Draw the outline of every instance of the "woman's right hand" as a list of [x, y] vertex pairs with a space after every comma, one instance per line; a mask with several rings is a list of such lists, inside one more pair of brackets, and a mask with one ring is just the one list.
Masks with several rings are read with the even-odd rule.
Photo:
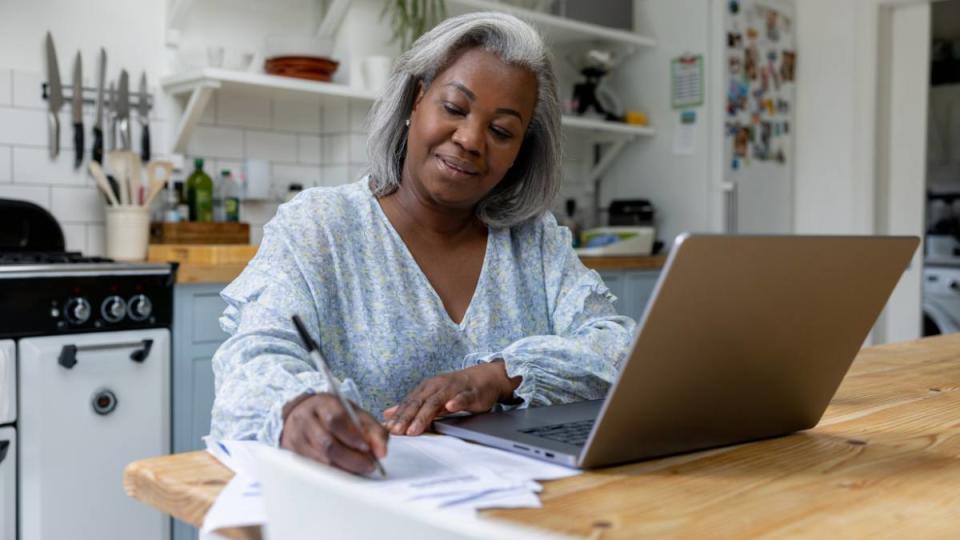
[[296, 453], [356, 474], [366, 474], [372, 472], [375, 466], [371, 453], [381, 460], [386, 454], [388, 432], [377, 420], [364, 410], [354, 407], [363, 430], [358, 430], [336, 396], [327, 392], [301, 396], [287, 403], [283, 410], [284, 423], [279, 446]]

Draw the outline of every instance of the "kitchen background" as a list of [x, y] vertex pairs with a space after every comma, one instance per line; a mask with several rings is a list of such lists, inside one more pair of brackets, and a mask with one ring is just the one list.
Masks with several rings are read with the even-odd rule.
[[[55, 38], [65, 83], [75, 50], [83, 54], [85, 84], [93, 87], [97, 53], [102, 46], [108, 53], [108, 79], [115, 79], [122, 66], [135, 82], [144, 71], [158, 107], [151, 113], [154, 154], [162, 158], [167, 153], [185, 100], [162, 90], [159, 81], [181, 72], [185, 63], [209, 46], [224, 47], [227, 60], [242, 52], [261, 53], [266, 35], [316, 33], [328, 3], [321, 0], [138, 0], [98, 0], [94, 5], [63, 0], [6, 0], [0, 20], [0, 197], [27, 199], [48, 208], [64, 226], [68, 248], [93, 255], [104, 252], [103, 210], [95, 187], [86, 172], [74, 172], [67, 157], [51, 162], [46, 156], [46, 106], [39, 89], [44, 77], [43, 36], [49, 29]], [[643, 111], [656, 134], [631, 138], [597, 183], [587, 180], [596, 155], [579, 135], [570, 135], [564, 189], [556, 210], [566, 198], [577, 198], [582, 220], [590, 224], [594, 199], [603, 210], [613, 198], [647, 198], [657, 211], [657, 237], [668, 242], [680, 231], [729, 231], [729, 181], [724, 176], [722, 116], [726, 91], [721, 86], [727, 65], [723, 57], [726, 34], [716, 23], [730, 3], [710, 0], [630, 0], [604, 3], [591, 13], [615, 13], [616, 5], [629, 4], [636, 32], [654, 39], [654, 46], [640, 47], [616, 68], [608, 80], [626, 109]], [[797, 57], [792, 133], [795, 156], [788, 156], [787, 191], [775, 197], [754, 197], [752, 212], [741, 199], [737, 213], [770, 217], [751, 229], [766, 232], [826, 233], [923, 232], [923, 193], [904, 223], [886, 228], [878, 178], [873, 139], [860, 135], [875, 131], [878, 101], [878, 9], [909, 19], [906, 42], [922, 40], [929, 49], [930, 11], [951, 2], [915, 3], [888, 0], [770, 2], [764, 4], [791, 6]], [[365, 160], [363, 120], [370, 102], [357, 100], [323, 103], [262, 92], [216, 91], [185, 146], [182, 176], [190, 173], [194, 155], [207, 158], [207, 173], [239, 169], [247, 158], [269, 159], [275, 201], [245, 202], [241, 218], [251, 223], [254, 244], [291, 181], [307, 187], [351, 182], [362, 172]], [[397, 45], [386, 44], [389, 30], [379, 17], [380, 1], [354, 0], [336, 30], [336, 56], [342, 63], [335, 80], [350, 85], [362, 58], [379, 54], [396, 55]], [[680, 56], [702, 56], [706, 93], [695, 123], [686, 130], [687, 152], [675, 151], [679, 116], [670, 103], [670, 61]], [[894, 299], [901, 314], [876, 336], [881, 341], [909, 338], [920, 332], [912, 322], [920, 319], [920, 273], [914, 270], [905, 278]], [[65, 156], [72, 152], [66, 128], [61, 142]], [[61, 124], [68, 127], [69, 106], [61, 112]], [[624, 25], [624, 18], [616, 16], [606, 23]]]
[[[582, 225], [606, 224], [611, 200], [648, 199], [655, 209], [656, 236], [669, 248], [672, 237], [685, 231], [827, 234], [922, 234], [929, 230], [944, 250], [935, 261], [918, 251], [869, 341], [878, 343], [915, 338], [926, 329], [926, 312], [956, 320], [943, 331], [960, 331], [960, 207], [951, 201], [960, 199], [960, 84], [948, 76], [931, 87], [931, 60], [935, 74], [960, 73], [960, 1], [868, 0], [570, 0], [554, 2], [515, 0], [514, 5], [564, 9], [572, 24], [550, 18], [555, 38], [578, 33], [577, 20], [590, 22], [596, 48], [614, 51], [615, 62], [605, 85], [623, 109], [643, 114], [646, 126], [607, 125], [599, 130], [568, 116], [563, 188], [555, 209], [562, 216], [567, 199], [575, 199]], [[365, 58], [398, 55], [388, 24], [380, 19], [381, 0], [6, 0], [0, 2], [0, 198], [25, 199], [50, 210], [65, 232], [67, 249], [93, 256], [105, 254], [104, 200], [84, 168], [74, 170], [69, 103], [61, 111], [60, 156], [52, 161], [48, 154], [47, 103], [40, 94], [45, 75], [44, 37], [49, 30], [56, 43], [61, 80], [68, 89], [75, 52], [82, 54], [85, 87], [94, 87], [99, 49], [107, 51], [107, 80], [115, 80], [125, 68], [135, 89], [143, 72], [156, 105], [150, 113], [153, 157], [174, 159], [182, 167], [174, 180], [184, 180], [199, 156], [212, 177], [227, 169], [243, 179], [248, 160], [267, 161], [269, 188], [266, 198], [243, 201], [241, 220], [251, 224], [250, 241], [255, 245], [290, 185], [331, 186], [357, 180], [366, 163], [364, 119], [375, 94], [368, 88], [362, 68]], [[217, 323], [223, 279], [200, 280], [181, 269], [177, 284], [156, 297], [155, 307], [167, 316], [158, 326], [171, 329], [168, 348], [158, 336], [153, 357], [169, 363], [169, 392], [158, 392], [150, 411], [163, 417], [131, 422], [152, 433], [169, 421], [158, 451], [195, 449], [208, 431], [213, 385], [210, 357], [225, 337]], [[325, 94], [291, 82], [266, 81], [259, 73], [268, 36], [313, 36], [331, 30], [338, 88]], [[628, 269], [605, 267], [603, 277], [622, 301], [621, 311], [637, 316], [657, 278], [656, 258], [644, 259], [650, 266]], [[555, 46], [562, 95], [568, 96], [579, 77], [575, 66], [585, 46]], [[447, 0], [452, 12], [505, 5], [483, 0]], [[223, 51], [223, 69], [203, 70], [208, 50]], [[753, 31], [763, 45], [754, 59], [743, 45]], [[18, 428], [30, 431], [37, 408], [21, 411]], [[194, 94], [210, 100], [191, 118], [187, 99]], [[758, 95], [763, 111], [746, 111], [740, 98]], [[704, 90], [677, 97], [677, 82]], [[175, 538], [190, 538], [195, 532], [176, 522]], [[140, 123], [132, 121], [134, 148], [139, 147]], [[21, 389], [21, 403], [43, 395]], [[87, 106], [84, 121], [89, 133], [94, 107]], [[116, 485], [117, 507], [128, 502]], [[87, 134], [84, 165], [89, 161], [91, 137]], [[14, 356], [11, 340], [0, 355]], [[21, 522], [46, 523], [33, 514]], [[759, 145], [746, 149], [744, 136]], [[930, 273], [942, 276], [932, 287]], [[249, 59], [254, 70], [239, 69]], [[753, 69], [761, 75], [742, 80]]]

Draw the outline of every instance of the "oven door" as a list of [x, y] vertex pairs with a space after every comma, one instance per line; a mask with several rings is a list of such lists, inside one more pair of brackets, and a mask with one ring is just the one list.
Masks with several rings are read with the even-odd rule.
[[6, 427], [0, 427], [0, 540], [16, 540], [17, 510], [16, 487], [17, 480], [16, 431], [11, 425]]
[[15, 343], [11, 340], [0, 340], [0, 425], [11, 424], [16, 421], [17, 391], [17, 386], [15, 348]]
[[170, 453], [169, 330], [160, 329], [68, 335], [20, 339], [18, 345], [20, 404], [18, 422], [20, 477], [19, 526], [23, 540], [86, 539], [109, 540], [161, 540], [169, 537], [169, 518], [124, 494], [122, 479], [125, 466], [133, 461]]

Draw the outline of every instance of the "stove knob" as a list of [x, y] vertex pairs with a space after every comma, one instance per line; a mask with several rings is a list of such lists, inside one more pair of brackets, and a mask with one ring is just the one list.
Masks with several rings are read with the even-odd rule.
[[65, 314], [68, 321], [73, 324], [82, 324], [88, 321], [91, 314], [91, 307], [88, 301], [83, 298], [72, 298], [67, 301], [66, 305]]
[[129, 317], [137, 321], [142, 321], [148, 318], [152, 312], [152, 302], [144, 295], [140, 294], [131, 298], [128, 304]]
[[105, 321], [112, 323], [116, 323], [121, 321], [126, 314], [126, 305], [122, 298], [118, 296], [110, 296], [104, 300], [101, 306], [101, 313]]

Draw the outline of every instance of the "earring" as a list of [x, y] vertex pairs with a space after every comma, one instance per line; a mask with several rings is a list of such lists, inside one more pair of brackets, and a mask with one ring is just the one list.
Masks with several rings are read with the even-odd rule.
[[410, 126], [411, 122], [409, 118], [405, 120], [405, 126], [408, 127]]

